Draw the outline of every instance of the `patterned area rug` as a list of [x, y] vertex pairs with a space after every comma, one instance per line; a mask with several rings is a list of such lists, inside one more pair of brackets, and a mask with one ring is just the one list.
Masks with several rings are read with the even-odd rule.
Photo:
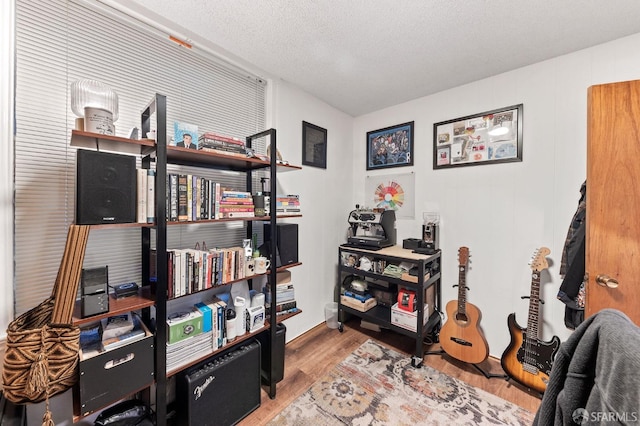
[[425, 365], [419, 369], [412, 367], [410, 357], [391, 350], [369, 339], [324, 377], [319, 380], [270, 422], [269, 426], [290, 425], [448, 425], [532, 425], [534, 414], [496, 396], [471, 386]]

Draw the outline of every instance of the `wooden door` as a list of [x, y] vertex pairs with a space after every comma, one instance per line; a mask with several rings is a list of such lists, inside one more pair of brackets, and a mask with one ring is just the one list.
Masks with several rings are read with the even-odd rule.
[[640, 80], [592, 86], [588, 90], [587, 171], [587, 203], [586, 272], [588, 276], [585, 316], [589, 316], [605, 308], [611, 307], [625, 312], [636, 324], [640, 324], [640, 110]]

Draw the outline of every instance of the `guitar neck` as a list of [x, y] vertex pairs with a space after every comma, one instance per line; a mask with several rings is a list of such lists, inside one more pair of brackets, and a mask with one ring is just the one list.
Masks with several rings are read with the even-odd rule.
[[532, 272], [531, 289], [529, 303], [529, 309], [527, 327], [527, 337], [536, 339], [539, 337], [538, 330], [539, 315], [540, 295], [540, 274], [537, 270]]
[[466, 265], [462, 264], [459, 267], [458, 293], [458, 312], [463, 315], [467, 314], [466, 313]]

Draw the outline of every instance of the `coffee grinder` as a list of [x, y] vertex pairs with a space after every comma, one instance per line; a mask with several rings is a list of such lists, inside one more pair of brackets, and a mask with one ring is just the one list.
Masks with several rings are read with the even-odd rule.
[[439, 218], [439, 213], [433, 212], [423, 212], [422, 239], [426, 248], [433, 250], [439, 250], [439, 227], [438, 227], [440, 216]]

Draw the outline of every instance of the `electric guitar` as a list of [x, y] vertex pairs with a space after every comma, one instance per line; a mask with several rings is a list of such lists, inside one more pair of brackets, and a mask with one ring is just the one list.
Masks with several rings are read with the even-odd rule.
[[477, 307], [470, 303], [466, 302], [466, 275], [469, 253], [469, 249], [465, 247], [460, 247], [458, 254], [459, 266], [458, 299], [449, 301], [446, 306], [447, 321], [440, 331], [440, 343], [443, 350], [449, 355], [461, 361], [474, 364], [480, 363], [487, 359], [489, 352], [488, 344], [479, 327], [481, 312]]
[[532, 270], [531, 291], [529, 298], [529, 311], [527, 328], [523, 329], [516, 322], [515, 313], [511, 313], [508, 317], [508, 326], [511, 338], [510, 344], [504, 352], [501, 358], [502, 367], [509, 377], [521, 384], [540, 393], [544, 393], [549, 379], [553, 361], [560, 345], [560, 339], [555, 335], [548, 343], [539, 339], [538, 323], [540, 300], [540, 272], [548, 267], [546, 256], [551, 252], [547, 247], [541, 247], [534, 255], [530, 265]]

